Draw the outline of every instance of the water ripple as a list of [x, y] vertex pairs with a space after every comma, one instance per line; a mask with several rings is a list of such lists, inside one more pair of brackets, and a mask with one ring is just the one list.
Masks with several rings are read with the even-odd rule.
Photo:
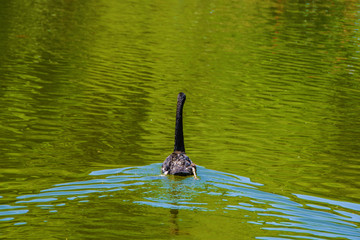
[[[137, 167], [129, 167], [96, 171], [89, 173], [96, 179], [56, 184], [51, 188], [45, 189], [36, 194], [18, 196], [14, 205], [0, 205], [0, 211], [1, 221], [14, 221], [15, 216], [28, 213], [32, 204], [41, 209], [47, 209], [54, 213], [59, 212], [55, 208], [65, 206], [64, 201], [71, 201], [76, 199], [85, 204], [93, 200], [84, 199], [97, 193], [99, 199], [112, 192], [127, 191], [127, 195], [133, 195], [132, 202], [134, 204], [159, 208], [185, 210], [209, 211], [221, 214], [239, 211], [255, 213], [259, 219], [248, 221], [248, 223], [261, 226], [261, 229], [280, 232], [283, 237], [293, 237], [300, 238], [302, 233], [307, 239], [329, 238], [359, 239], [360, 233], [358, 226], [360, 219], [359, 211], [360, 205], [355, 203], [331, 200], [307, 195], [293, 194], [294, 199], [260, 190], [262, 184], [253, 182], [248, 178], [244, 177], [199, 167], [200, 180], [195, 180], [191, 177], [186, 178], [173, 176], [163, 176], [159, 175], [160, 164], [152, 164], [147, 166]], [[257, 239], [273, 239], [270, 237], [260, 237]], [[17, 206], [20, 204], [28, 206]], [[310, 238], [308, 234], [315, 237]]]

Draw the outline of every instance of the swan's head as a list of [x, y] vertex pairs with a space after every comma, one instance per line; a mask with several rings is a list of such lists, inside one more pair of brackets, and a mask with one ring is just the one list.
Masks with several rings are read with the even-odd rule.
[[186, 95], [182, 92], [181, 91], [178, 95], [178, 102], [184, 102], [186, 99]]

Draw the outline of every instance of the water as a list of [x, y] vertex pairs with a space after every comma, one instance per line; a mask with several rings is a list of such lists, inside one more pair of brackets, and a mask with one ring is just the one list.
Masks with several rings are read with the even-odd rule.
[[[248, 178], [200, 167], [201, 180], [172, 176], [168, 177], [159, 175], [160, 163], [139, 167], [129, 167], [103, 170], [91, 172], [89, 180], [57, 184], [36, 194], [20, 195], [14, 205], [3, 205], [0, 214], [8, 217], [3, 222], [16, 221], [16, 225], [43, 226], [46, 230], [41, 233], [41, 238], [99, 238], [147, 238], [166, 239], [170, 236], [183, 236], [198, 239], [226, 236], [230, 238], [247, 238], [268, 239], [269, 231], [276, 231], [280, 239], [297, 238], [301, 236], [307, 239], [337, 238], [344, 239], [359, 239], [360, 230], [357, 226], [360, 221], [360, 215], [351, 212], [360, 210], [360, 204], [330, 200], [306, 195], [294, 194], [288, 197], [267, 192], [261, 190], [262, 184], [253, 182]], [[19, 232], [26, 236], [39, 236], [38, 233], [33, 233], [26, 229], [11, 229], [7, 234], [9, 238], [19, 236]], [[66, 231], [52, 231], [51, 226], [60, 219], [67, 226]], [[219, 221], [225, 221], [219, 229]]]
[[[227, 2], [169, 1], [164, 2], [106, 1], [101, 2], [65, 1], [51, 2], [3, 1], [0, 8], [0, 171], [0, 237], [17, 239], [137, 239], [335, 239], [359, 239], [360, 203], [359, 184], [360, 89], [359, 74], [360, 66], [359, 3], [355, 1], [321, 2], [311, 1], [232, 1]], [[160, 164], [172, 151], [176, 97], [179, 90], [188, 94], [184, 110], [184, 130], [187, 154], [199, 166], [199, 180], [160, 176]]]

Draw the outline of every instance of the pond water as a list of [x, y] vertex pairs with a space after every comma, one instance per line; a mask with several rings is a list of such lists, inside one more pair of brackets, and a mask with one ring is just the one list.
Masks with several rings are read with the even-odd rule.
[[[2, 2], [0, 9], [0, 206], [0, 238], [9, 239], [320, 239], [360, 239], [360, 5], [358, 1], [167, 1], [29, 1], [13, 0]], [[160, 175], [161, 162], [173, 151], [176, 98], [179, 91], [185, 92], [188, 98], [184, 108], [184, 131], [187, 154], [198, 166], [199, 179]]]

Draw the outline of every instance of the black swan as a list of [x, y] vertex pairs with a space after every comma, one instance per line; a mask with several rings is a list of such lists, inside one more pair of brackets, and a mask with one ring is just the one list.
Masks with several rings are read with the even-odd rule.
[[186, 95], [181, 92], [178, 94], [177, 105], [176, 118], [175, 133], [175, 137], [174, 152], [168, 156], [165, 160], [162, 165], [162, 173], [166, 175], [168, 174], [177, 175], [184, 175], [182, 176], [190, 175], [194, 175], [195, 179], [197, 179], [196, 170], [196, 166], [185, 153], [184, 139], [183, 134], [183, 107], [186, 99]]

